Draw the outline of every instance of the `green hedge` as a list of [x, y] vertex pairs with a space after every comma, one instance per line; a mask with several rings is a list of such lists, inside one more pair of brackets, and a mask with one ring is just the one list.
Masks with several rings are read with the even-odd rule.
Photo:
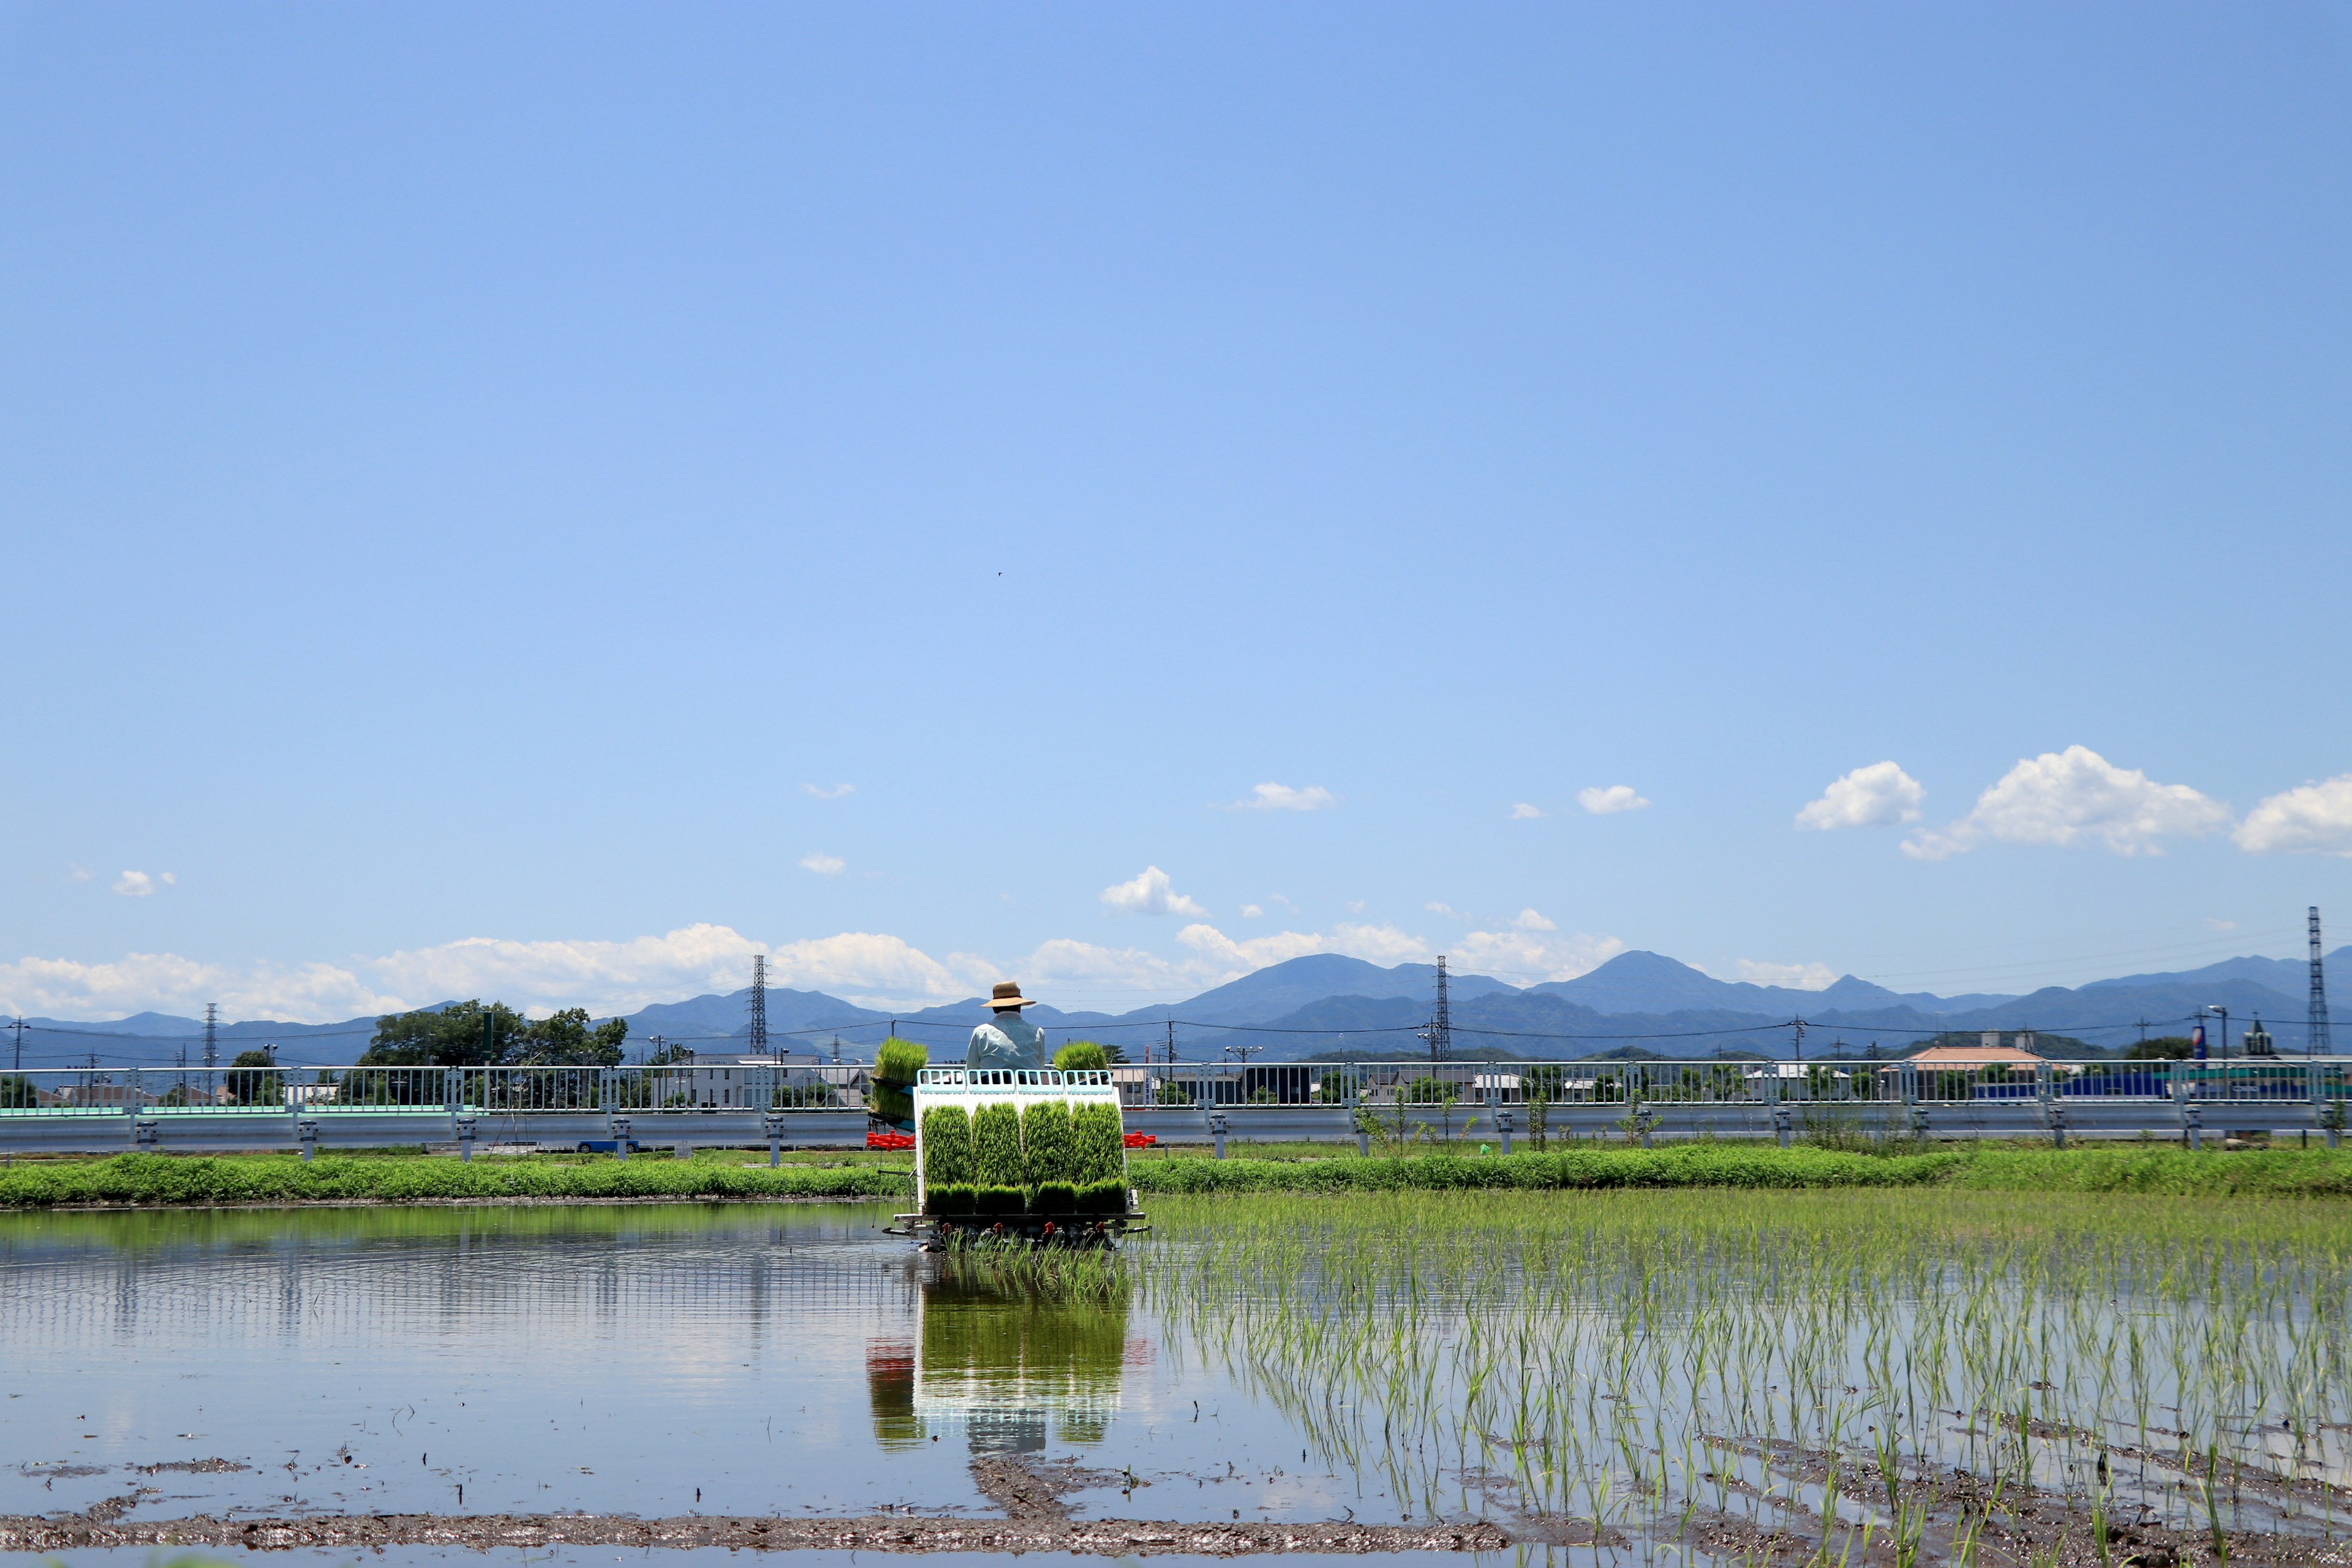
[[101, 1161], [15, 1165], [0, 1171], [0, 1207], [35, 1207], [84, 1204], [193, 1205], [317, 1201], [412, 1202], [435, 1199], [673, 1197], [728, 1199], [887, 1196], [907, 1192], [907, 1177], [872, 1166], [765, 1168], [646, 1158], [582, 1164], [320, 1155], [308, 1163], [292, 1155], [197, 1158], [126, 1153]]
[[1923, 1184], [1941, 1179], [1967, 1157], [1954, 1152], [1888, 1157], [1812, 1150], [1704, 1144], [1661, 1150], [1615, 1149], [1490, 1157], [1433, 1156], [1286, 1162], [1191, 1157], [1139, 1162], [1129, 1171], [1130, 1184], [1145, 1192], [1193, 1193], [1508, 1188], [1545, 1189], [1657, 1186], [1790, 1187]]
[[1615, 1148], [1489, 1157], [1338, 1158], [1293, 1162], [1187, 1157], [1138, 1162], [1129, 1179], [1140, 1191], [1191, 1194], [1477, 1189], [1575, 1189], [1706, 1186], [1755, 1188], [1948, 1186], [1963, 1189], [2147, 1193], [2212, 1196], [2352, 1197], [2352, 1152], [2288, 1150], [2193, 1152], [2166, 1146], [2034, 1151], [1995, 1146], [1886, 1156], [1767, 1145], [1700, 1143], [1651, 1150]]

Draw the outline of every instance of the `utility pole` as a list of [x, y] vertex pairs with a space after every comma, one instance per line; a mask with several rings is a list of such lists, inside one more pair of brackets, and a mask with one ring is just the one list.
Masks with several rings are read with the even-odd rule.
[[[1172, 1018], [1166, 1020], [1167, 1041], [1166, 1046], [1166, 1063], [1172, 1067], [1175, 1061], [1174, 1022]], [[1147, 1048], [1147, 1067], [1148, 1065], [1148, 1047]]]
[[2143, 1016], [2136, 1022], [2139, 1030], [2140, 1043], [2145, 1044], [2147, 1037], [2147, 1030], [2150, 1026], [2148, 1021]]
[[1450, 1012], [1448, 988], [1447, 956], [1441, 954], [1436, 957], [1436, 988], [1435, 1009], [1430, 1026], [1429, 1039], [1432, 1064], [1450, 1059]]
[[1793, 1046], [1795, 1060], [1802, 1061], [1802, 1043], [1807, 1023], [1801, 1017], [1796, 1017], [1792, 1022], [1794, 1046]]
[[766, 1056], [769, 1052], [766, 1005], [766, 977], [764, 954], [755, 954], [753, 960], [753, 974], [749, 1005], [749, 1030], [751, 1053], [755, 1056]]
[[21, 1073], [22, 1064], [21, 1057], [22, 1037], [26, 1026], [21, 1015], [16, 1017], [9, 1026], [14, 1033], [15, 1037], [13, 1064], [12, 1070]]
[[204, 1026], [204, 1063], [208, 1069], [218, 1066], [218, 1055], [216, 1040], [217, 1004], [208, 1003], [205, 1009], [205, 1017]]
[[2229, 1031], [2229, 1012], [2226, 1006], [2216, 1005], [2209, 1005], [2208, 1010], [2219, 1016], [2221, 1021], [2221, 1058], [2225, 1061], [2229, 1058], [2230, 1041]]
[[2307, 1055], [2332, 1055], [2330, 1017], [2325, 990], [2320, 910], [2314, 905], [2308, 909], [2309, 973], [2309, 1009], [2307, 1033]]

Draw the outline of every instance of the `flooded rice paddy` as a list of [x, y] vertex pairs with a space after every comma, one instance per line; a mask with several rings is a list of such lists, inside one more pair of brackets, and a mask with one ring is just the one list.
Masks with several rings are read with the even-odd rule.
[[2347, 1220], [2335, 1206], [1947, 1193], [1755, 1194], [1708, 1192], [1158, 1200], [1156, 1232], [1118, 1257], [927, 1255], [880, 1231], [889, 1205], [518, 1207], [0, 1215], [0, 1515], [68, 1521], [36, 1544], [129, 1544], [152, 1521], [206, 1519], [215, 1544], [381, 1547], [397, 1555], [521, 1542], [589, 1563], [589, 1540], [666, 1545], [1138, 1552], [1482, 1549], [1579, 1560], [2120, 1561], [2332, 1553], [2348, 1514]]

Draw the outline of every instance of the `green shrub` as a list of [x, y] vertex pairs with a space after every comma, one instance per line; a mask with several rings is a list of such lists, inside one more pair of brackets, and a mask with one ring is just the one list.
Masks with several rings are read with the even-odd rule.
[[905, 1192], [906, 1178], [869, 1165], [831, 1169], [795, 1164], [774, 1169], [708, 1162], [646, 1158], [573, 1163], [320, 1154], [307, 1163], [292, 1155], [206, 1157], [130, 1153], [98, 1161], [22, 1163], [0, 1171], [0, 1207], [41, 1207], [54, 1205], [217, 1205], [316, 1201], [405, 1203], [454, 1199], [522, 1198], [540, 1199], [661, 1197], [729, 1199], [804, 1196], [886, 1196]]
[[1077, 1211], [1079, 1190], [1076, 1184], [1064, 1181], [1053, 1181], [1038, 1184], [1031, 1206], [1032, 1212], [1050, 1215], [1068, 1215]]
[[1122, 1214], [1127, 1210], [1128, 1188], [1125, 1181], [1099, 1181], [1086, 1184], [1078, 1190], [1076, 1196], [1076, 1212], [1091, 1215]]
[[895, 1037], [884, 1040], [877, 1052], [871, 1094], [872, 1107], [876, 1114], [890, 1121], [902, 1124], [911, 1121], [913, 1114], [910, 1089], [928, 1062], [928, 1049], [920, 1044]]
[[1020, 1189], [1027, 1184], [1021, 1142], [1019, 1112], [1013, 1104], [1000, 1102], [982, 1106], [972, 1116], [973, 1176], [978, 1184], [987, 1187]]
[[1108, 1182], [1123, 1184], [1126, 1168], [1122, 1118], [1118, 1107], [1104, 1100], [1082, 1101], [1075, 1107], [1072, 1121], [1074, 1152], [1073, 1178], [1082, 1184]]
[[926, 1184], [926, 1212], [934, 1215], [966, 1216], [973, 1213], [977, 1190], [968, 1183]]
[[926, 1110], [921, 1130], [926, 1188], [935, 1184], [970, 1184], [974, 1177], [974, 1161], [971, 1116], [961, 1105], [939, 1105]]
[[1066, 1101], [1056, 1099], [1034, 1101], [1024, 1108], [1021, 1119], [1022, 1154], [1028, 1184], [1035, 1186], [1047, 1183], [1069, 1183], [1076, 1177], [1071, 1110]]

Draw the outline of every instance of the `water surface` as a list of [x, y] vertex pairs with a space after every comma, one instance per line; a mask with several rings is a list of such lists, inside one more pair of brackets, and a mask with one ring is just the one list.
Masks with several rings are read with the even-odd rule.
[[[935, 1280], [936, 1262], [881, 1231], [889, 1205], [349, 1209], [0, 1215], [0, 1513], [76, 1510], [142, 1487], [139, 1514], [389, 1511], [693, 1513], [995, 1511], [972, 1479], [974, 1455], [1013, 1453], [1076, 1461], [1119, 1479], [1069, 1499], [1076, 1512], [1171, 1519], [1394, 1518], [1381, 1493], [1312, 1463], [1289, 1421], [1213, 1365], [1161, 1353], [1161, 1326], [1127, 1296], [1082, 1307]], [[211, 1459], [242, 1469], [180, 1468]]]

